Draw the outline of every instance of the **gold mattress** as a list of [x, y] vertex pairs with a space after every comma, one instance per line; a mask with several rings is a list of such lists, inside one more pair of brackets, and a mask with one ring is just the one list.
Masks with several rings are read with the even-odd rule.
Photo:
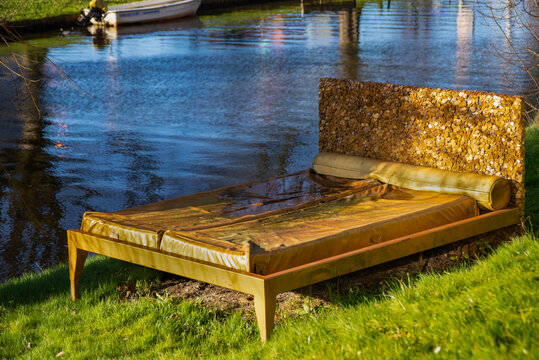
[[405, 189], [385, 184], [373, 179], [355, 180], [318, 175], [310, 169], [298, 173], [256, 182], [238, 185], [109, 213], [88, 212], [84, 215], [81, 227], [82, 231], [104, 236], [235, 269], [263, 274], [268, 274], [381, 242], [478, 215], [479, 211], [475, 200], [467, 196]]

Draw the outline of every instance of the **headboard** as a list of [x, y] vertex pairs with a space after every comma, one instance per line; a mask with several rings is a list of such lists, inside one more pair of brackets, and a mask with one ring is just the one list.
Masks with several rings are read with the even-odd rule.
[[324, 78], [320, 80], [319, 107], [319, 151], [358, 155], [381, 160], [392, 161], [455, 171], [500, 176], [511, 180], [512, 197], [510, 205], [520, 207], [522, 217], [524, 212], [524, 150], [525, 122], [523, 116], [524, 104], [520, 97], [473, 91], [464, 91], [436, 89], [339, 79]]

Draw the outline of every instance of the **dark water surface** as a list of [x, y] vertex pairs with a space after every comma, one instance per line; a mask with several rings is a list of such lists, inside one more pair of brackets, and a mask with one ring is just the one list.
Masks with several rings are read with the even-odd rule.
[[[466, 1], [426, 1], [350, 2], [339, 5], [313, 5], [297, 2], [273, 3], [158, 24], [90, 32], [82, 31], [46, 34], [29, 42], [38, 47], [68, 75], [72, 82], [92, 96], [77, 91], [60, 75], [52, 64], [34, 56], [21, 58], [32, 78], [44, 80], [29, 86], [44, 117], [39, 119], [23, 85], [0, 68], [0, 281], [28, 271], [37, 271], [67, 259], [65, 229], [78, 227], [84, 210], [110, 211], [241, 182], [292, 172], [309, 167], [317, 151], [318, 83], [320, 77], [339, 77], [434, 87], [484, 90], [500, 92], [522, 92], [530, 85], [526, 75], [518, 66], [495, 55], [493, 51], [507, 49], [507, 43], [486, 24], [479, 12], [482, 6]], [[506, 86], [505, 74], [520, 86], [515, 90]], [[6, 49], [0, 48], [0, 60], [9, 61]], [[29, 50], [21, 47], [20, 53], [28, 56]], [[514, 30], [510, 35], [517, 38], [522, 35]]]

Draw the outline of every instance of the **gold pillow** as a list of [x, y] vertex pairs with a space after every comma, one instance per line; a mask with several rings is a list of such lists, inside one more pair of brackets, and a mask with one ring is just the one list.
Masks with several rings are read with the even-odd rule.
[[442, 193], [459, 194], [467, 195], [477, 200], [480, 206], [489, 210], [497, 210], [505, 208], [508, 204], [511, 196], [510, 182], [500, 177], [450, 171], [401, 163], [384, 161], [356, 156], [322, 152], [317, 155], [313, 162], [313, 169], [319, 174], [356, 179], [374, 178], [382, 182], [414, 190], [433, 191]]

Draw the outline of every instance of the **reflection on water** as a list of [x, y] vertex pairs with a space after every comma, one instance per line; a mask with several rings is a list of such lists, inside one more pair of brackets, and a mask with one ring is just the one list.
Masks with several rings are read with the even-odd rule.
[[[44, 80], [31, 86], [44, 117], [39, 117], [25, 91], [24, 84], [0, 72], [0, 280], [29, 271], [35, 271], [66, 259], [65, 229], [78, 226], [84, 210], [111, 211], [232, 184], [296, 171], [308, 167], [317, 151], [317, 103], [319, 78], [328, 76], [436, 87], [507, 91], [501, 69], [510, 70], [515, 82], [525, 88], [531, 84], [517, 65], [494, 56], [487, 50], [507, 45], [478, 16], [478, 6], [466, 1], [338, 1], [303, 0], [242, 8], [164, 23], [108, 29], [93, 28], [69, 33], [44, 35], [30, 41], [66, 71], [72, 81], [91, 96], [76, 90], [60, 77], [52, 65], [22, 51], [32, 77]], [[9, 59], [6, 49], [0, 48], [0, 58]], [[518, 30], [512, 30], [511, 36], [518, 39]]]
[[119, 27], [113, 27], [91, 26], [85, 29], [81, 29], [83, 34], [92, 36], [92, 43], [94, 48], [101, 49], [111, 45], [111, 41], [120, 39], [121, 37], [137, 35], [142, 35], [159, 32], [186, 31], [203, 27], [199, 17], [195, 16], [182, 19], [178, 21], [173, 21], [157, 23], [146, 23], [135, 25], [126, 25]]
[[[65, 232], [61, 229], [60, 222], [64, 215], [63, 208], [55, 197], [62, 185], [54, 175], [54, 158], [44, 150], [51, 145], [51, 140], [43, 136], [43, 131], [46, 126], [35, 107], [30, 94], [36, 95], [42, 90], [39, 83], [25, 83], [19, 79], [7, 75], [0, 80], [0, 99], [4, 99], [0, 105], [1, 122], [0, 141], [0, 237], [0, 280], [9, 276], [32, 270], [39, 271], [40, 267], [53, 263], [64, 257]], [[30, 51], [19, 53], [18, 61], [25, 76], [30, 79], [39, 79], [42, 75], [40, 70], [43, 65], [43, 57]], [[8, 65], [17, 67], [14, 59], [8, 59]]]
[[459, 0], [457, 5], [458, 9], [457, 14], [457, 45], [456, 56], [457, 60], [456, 65], [455, 83], [466, 83], [466, 76], [469, 74], [470, 56], [472, 48], [474, 24], [474, 10], [469, 6], [465, 5], [463, 0]]
[[358, 74], [361, 70], [359, 63], [358, 49], [359, 47], [359, 21], [361, 14], [361, 6], [358, 9], [354, 8], [344, 9], [339, 11], [339, 53], [341, 57], [343, 65], [343, 77], [353, 79], [357, 79]]

